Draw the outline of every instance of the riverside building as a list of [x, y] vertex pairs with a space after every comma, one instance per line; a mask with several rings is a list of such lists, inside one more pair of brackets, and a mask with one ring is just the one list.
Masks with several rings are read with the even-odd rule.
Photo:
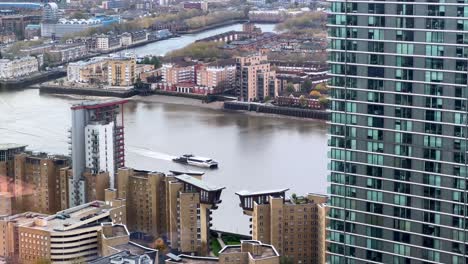
[[285, 194], [288, 189], [255, 192], [241, 191], [236, 193], [240, 199], [240, 205], [246, 215], [250, 216], [252, 239], [260, 241], [264, 243], [273, 245], [278, 251], [281, 256], [291, 263], [302, 263], [306, 264], [321, 263], [325, 263], [326, 242], [326, 234], [327, 196], [315, 194], [310, 194], [305, 197], [293, 195], [289, 200]]
[[[108, 186], [114, 189], [115, 177], [117, 169], [125, 165], [124, 150], [124, 138], [123, 105], [128, 101], [122, 100], [109, 100], [111, 101], [93, 102], [84, 102], [71, 107], [72, 112], [71, 145], [72, 169], [69, 187], [69, 206], [75, 206], [86, 202], [86, 193], [87, 185], [85, 181], [85, 175], [102, 175], [108, 173], [109, 182]], [[97, 180], [88, 179], [88, 182], [102, 182], [101, 180]], [[120, 118], [117, 117], [120, 111]], [[100, 190], [96, 188], [96, 193]]]
[[166, 175], [162, 173], [137, 170], [122, 167], [118, 172], [117, 188], [119, 197], [128, 200], [127, 214], [133, 216], [128, 219], [128, 226], [130, 231], [137, 231], [155, 237], [167, 237], [167, 241], [170, 247], [180, 252], [205, 256], [209, 254], [211, 219], [212, 210], [216, 210], [220, 200], [221, 193], [224, 188], [212, 186], [204, 182], [198, 177], [194, 177], [187, 175]]
[[466, 195], [467, 173], [467, 111], [468, 88], [467, 84], [468, 46], [468, 2], [460, 0], [439, 1], [392, 2], [388, 1], [330, 1], [331, 9], [328, 22], [329, 38], [330, 89], [331, 99], [329, 111], [331, 115], [329, 144], [330, 148], [330, 204], [328, 245], [328, 263], [465, 263], [468, 246], [466, 241], [467, 215]]

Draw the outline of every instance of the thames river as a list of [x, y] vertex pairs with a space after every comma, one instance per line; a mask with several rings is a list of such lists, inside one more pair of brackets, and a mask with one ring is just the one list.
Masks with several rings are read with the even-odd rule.
[[[223, 111], [194, 106], [169, 103], [143, 102], [133, 100], [126, 104], [124, 109], [126, 152], [126, 165], [139, 169], [166, 172], [171, 169], [188, 170], [201, 170], [173, 163], [170, 158], [186, 153], [191, 153], [216, 159], [221, 167], [216, 170], [207, 170], [204, 178], [209, 184], [226, 187], [222, 196], [222, 203], [213, 215], [213, 228], [247, 234], [249, 222], [247, 217], [242, 215], [238, 199], [234, 193], [241, 190], [255, 191], [282, 188], [291, 188], [289, 194], [326, 193], [327, 181], [327, 148], [326, 125], [321, 121], [297, 119]], [[9, 142], [27, 144], [30, 149], [59, 154], [68, 154], [67, 131], [71, 123], [70, 105], [79, 102], [76, 98], [51, 95], [40, 95], [38, 90], [0, 91], [0, 144]], [[175, 48], [182, 47], [198, 39], [222, 32], [241, 29], [239, 24], [198, 34], [188, 35], [155, 43], [136, 49], [138, 55], [154, 54], [161, 55]], [[272, 25], [265, 25], [264, 30], [272, 29]]]

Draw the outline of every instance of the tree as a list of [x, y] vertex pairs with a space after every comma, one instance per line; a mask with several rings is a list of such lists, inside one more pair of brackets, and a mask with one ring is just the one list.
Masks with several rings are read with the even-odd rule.
[[307, 107], [308, 105], [307, 100], [302, 94], [299, 98], [299, 103], [301, 107]]
[[328, 92], [328, 88], [325, 82], [320, 82], [322, 83], [317, 84], [314, 89], [315, 90], [316, 90], [322, 93], [323, 92]]
[[303, 82], [301, 86], [301, 88], [302, 92], [307, 93], [309, 93], [312, 88], [312, 82], [309, 80], [307, 80]]
[[327, 97], [323, 96], [322, 96], [317, 100], [319, 100], [319, 104], [324, 108], [328, 106], [329, 100]]
[[288, 83], [286, 86], [286, 91], [289, 93], [293, 93], [295, 90], [294, 85], [292, 83]]
[[267, 102], [271, 100], [271, 97], [269, 96], [265, 96], [264, 98], [264, 102]]
[[318, 98], [322, 95], [321, 94], [319, 91], [313, 90], [312, 90], [309, 95], [314, 98]]

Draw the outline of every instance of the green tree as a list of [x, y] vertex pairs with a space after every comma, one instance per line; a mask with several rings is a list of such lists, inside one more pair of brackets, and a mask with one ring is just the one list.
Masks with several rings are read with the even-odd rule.
[[328, 92], [328, 88], [325, 82], [320, 82], [322, 83], [317, 84], [314, 89], [322, 93], [325, 92], [325, 93]]
[[312, 88], [312, 82], [309, 80], [307, 80], [303, 82], [301, 86], [301, 91], [305, 93], [309, 93]]
[[286, 91], [289, 93], [293, 93], [295, 90], [294, 85], [292, 83], [288, 83], [286, 86]]
[[307, 104], [307, 100], [302, 94], [299, 98], [299, 103], [301, 107], [307, 107], [308, 103]]
[[322, 96], [317, 100], [319, 100], [319, 104], [324, 108], [328, 106], [329, 100], [327, 97], [323, 96]]

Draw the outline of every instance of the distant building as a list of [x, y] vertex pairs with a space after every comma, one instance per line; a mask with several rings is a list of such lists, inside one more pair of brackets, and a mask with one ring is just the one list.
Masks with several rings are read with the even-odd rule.
[[167, 264], [280, 264], [280, 255], [277, 251], [274, 246], [261, 243], [263, 242], [252, 240], [243, 240], [240, 245], [228, 245], [221, 250], [218, 257], [204, 257], [185, 255], [180, 255], [176, 256], [172, 254], [168, 254], [168, 259], [164, 262]]
[[133, 58], [125, 58], [121, 57], [115, 59], [113, 58], [108, 61], [108, 67], [107, 65], [108, 73], [108, 80], [107, 82], [109, 86], [112, 86], [133, 88], [133, 84], [135, 83], [136, 77], [136, 60]]
[[3, 31], [1, 32], [0, 33], [0, 44], [6, 44], [15, 42], [17, 39], [17, 37], [15, 33], [10, 31]]
[[271, 71], [270, 64], [267, 60], [267, 56], [259, 55], [253, 55], [249, 56], [236, 58], [236, 93], [240, 101], [250, 101], [263, 100], [267, 97], [273, 98], [278, 96], [278, 88], [279, 84], [275, 71]]
[[132, 216], [128, 221], [129, 231], [140, 231], [156, 238], [161, 237], [167, 237], [170, 248], [186, 253], [202, 255], [208, 255], [210, 242], [211, 212], [217, 208], [223, 188], [211, 186], [201, 180], [200, 176], [194, 177], [187, 175], [166, 175], [162, 173], [136, 170], [128, 168], [120, 168], [118, 174], [117, 188], [119, 197], [128, 200], [127, 214]]
[[18, 39], [23, 39], [24, 37], [24, 33], [25, 27], [29, 24], [39, 24], [41, 20], [41, 16], [35, 15], [9, 15], [5, 16], [0, 16], [0, 29], [4, 31], [11, 32], [15, 33]]
[[327, 196], [322, 195], [310, 194], [305, 197], [297, 197], [295, 196], [290, 199], [286, 199], [285, 195], [286, 189], [272, 191], [254, 192], [243, 191], [236, 193], [240, 198], [240, 205], [243, 210], [244, 214], [251, 216], [251, 229], [252, 239], [271, 244], [278, 249], [279, 254], [293, 263], [302, 263], [306, 264], [325, 263], [326, 241], [326, 234]]
[[196, 73], [197, 75], [196, 81], [197, 85], [206, 87], [210, 88], [214, 88], [214, 93], [218, 93], [222, 92], [227, 89], [235, 88], [236, 66], [235, 61], [231, 60], [227, 60], [225, 61], [221, 61], [217, 63], [213, 63], [208, 65], [204, 65], [198, 69]]
[[29, 24], [25, 27], [24, 34], [24, 38], [27, 39], [33, 39], [41, 36], [41, 28], [40, 24]]
[[26, 57], [18, 58], [13, 60], [5, 59], [0, 59], [0, 79], [9, 79], [21, 77], [28, 76], [33, 73], [38, 72], [39, 68], [39, 64], [38, 60], [34, 57], [28, 56], [24, 56]]
[[69, 63], [67, 69], [67, 78], [69, 82], [84, 83], [88, 83], [93, 85], [127, 89], [132, 88], [136, 80], [136, 59], [132, 57], [116, 56], [118, 57], [99, 57], [93, 58], [87, 61], [82, 61]]
[[43, 6], [42, 13], [42, 22], [45, 23], [53, 23], [57, 22], [60, 17], [59, 8], [56, 2], [48, 2]]
[[208, 2], [204, 1], [198, 1], [196, 2], [187, 2], [183, 3], [183, 8], [186, 9], [195, 9], [203, 11], [207, 11], [208, 9]]
[[79, 43], [75, 44], [68, 44], [54, 45], [52, 49], [48, 52], [53, 56], [55, 62], [67, 62], [76, 60], [86, 56], [88, 53], [87, 49], [85, 44], [82, 44]]
[[96, 37], [96, 50], [101, 51], [109, 51], [114, 49], [119, 48], [122, 46], [121, 37], [116, 35], [102, 34], [97, 36]]
[[85, 102], [78, 104], [72, 106], [71, 150], [72, 154], [72, 173], [69, 186], [69, 206], [77, 206], [86, 202], [86, 185], [85, 174], [90, 173], [93, 175], [98, 175], [108, 171], [109, 183], [110, 188], [114, 188], [115, 177], [118, 168], [123, 167], [125, 163], [124, 152], [124, 138], [123, 115], [121, 120], [117, 118], [119, 111], [123, 111], [122, 105], [127, 102], [124, 100], [115, 101], [91, 102]]
[[72, 19], [70, 20], [62, 18], [57, 21], [58, 22], [54, 22], [46, 21], [41, 23], [41, 37], [57, 38], [61, 38], [67, 35], [84, 31], [90, 29], [104, 26], [102, 20], [98, 19]]
[[194, 61], [189, 61], [181, 60], [176, 62], [170, 63], [166, 63], [162, 65], [162, 82], [170, 85], [174, 85], [180, 83], [189, 83], [193, 84], [196, 83], [196, 70], [199, 63]]

